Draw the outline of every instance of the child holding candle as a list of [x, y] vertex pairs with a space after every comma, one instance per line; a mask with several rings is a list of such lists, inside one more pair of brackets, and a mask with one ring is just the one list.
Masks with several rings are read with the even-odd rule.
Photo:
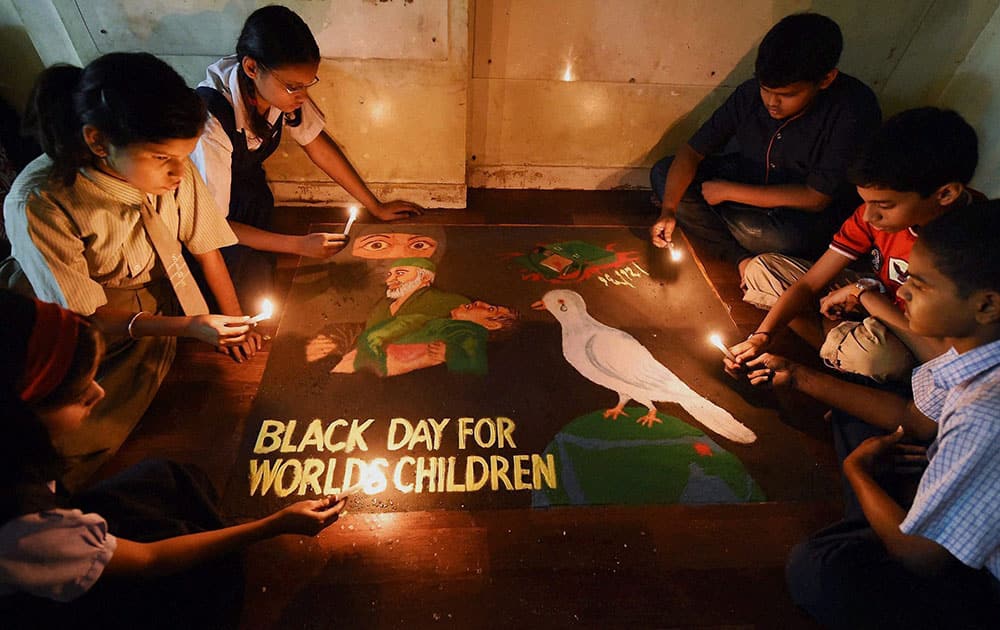
[[[837, 69], [844, 42], [839, 26], [830, 18], [813, 12], [788, 15], [770, 29], [757, 49], [755, 76], [742, 83], [676, 154], [658, 161], [650, 171], [651, 186], [660, 206], [660, 216], [650, 230], [653, 245], [666, 248], [673, 240], [673, 230], [679, 222], [687, 235], [706, 245], [714, 254], [742, 267], [755, 254], [773, 251], [794, 255], [809, 255], [821, 249], [856, 202], [854, 193], [845, 181], [845, 171], [853, 150], [878, 125], [881, 115], [875, 94], [863, 83]], [[738, 150], [725, 153], [734, 140]]]
[[[109, 396], [94, 412], [90, 429], [67, 435], [57, 444], [72, 469], [65, 480], [78, 485], [114, 453], [148, 407], [172, 361], [178, 336], [192, 337], [226, 350], [238, 362], [251, 357], [259, 347], [260, 337], [248, 329], [219, 249], [236, 241], [189, 159], [205, 120], [205, 106], [170, 66], [149, 54], [113, 53], [96, 59], [84, 69], [68, 66], [50, 67], [38, 78], [26, 118], [46, 152], [21, 172], [4, 204], [5, 223], [14, 259], [5, 262], [6, 282], [90, 317], [109, 339], [109, 351], [97, 377]], [[199, 265], [222, 314], [210, 314], [181, 254], [182, 245]]]
[[271, 5], [254, 11], [246, 20], [236, 45], [236, 54], [219, 60], [207, 69], [207, 78], [197, 87], [211, 114], [206, 129], [192, 157], [239, 240], [239, 244], [222, 251], [233, 274], [240, 298], [254, 302], [271, 293], [276, 252], [326, 259], [341, 250], [347, 242], [346, 235], [322, 232], [296, 236], [270, 231], [275, 199], [268, 187], [262, 163], [278, 146], [282, 133], [288, 133], [305, 151], [310, 160], [381, 220], [391, 220], [422, 213], [418, 205], [405, 201], [380, 202], [324, 129], [325, 117], [308, 95], [308, 88], [318, 83], [319, 47], [305, 22], [287, 7]]
[[[845, 520], [818, 533], [793, 550], [787, 568], [788, 584], [794, 600], [829, 628], [993, 628], [1000, 617], [1000, 377], [1000, 217], [1000, 201], [988, 201], [940, 217], [924, 227], [909, 257], [909, 277], [898, 292], [905, 304], [910, 328], [917, 334], [944, 340], [951, 349], [912, 372], [913, 400], [848, 382], [766, 353], [746, 363], [750, 382], [792, 387], [854, 415], [890, 433], [858, 441], [845, 432], [836, 442], [848, 485]], [[901, 502], [885, 491], [895, 475], [894, 463], [927, 465], [912, 501]], [[903, 438], [934, 442], [926, 450], [901, 442]]]
[[56, 306], [0, 289], [0, 356], [0, 397], [5, 438], [0, 444], [0, 543], [0, 614], [5, 628], [146, 628], [236, 627], [243, 579], [235, 553], [253, 542], [281, 534], [315, 535], [336, 521], [345, 504], [344, 498], [301, 501], [262, 519], [227, 528], [215, 505], [215, 491], [201, 470], [165, 461], [147, 461], [78, 495], [67, 492], [58, 481], [60, 462], [51, 443], [62, 435], [80, 430], [105, 392], [94, 379], [104, 347], [100, 336], [82, 317]]
[[[909, 254], [921, 226], [946, 213], [959, 212], [979, 195], [968, 188], [978, 160], [977, 136], [972, 127], [956, 112], [927, 107], [902, 112], [885, 121], [848, 172], [864, 202], [834, 236], [827, 252], [814, 263], [777, 254], [765, 254], [754, 258], [744, 272], [745, 301], [770, 311], [749, 339], [731, 348], [739, 362], [745, 362], [764, 350], [782, 328], [787, 325], [817, 349], [827, 364], [843, 372], [859, 374], [879, 382], [906, 380], [915, 363], [930, 359], [946, 349], [940, 342], [913, 333], [907, 324], [897, 290], [906, 279]], [[871, 274], [861, 277], [847, 269], [851, 262], [865, 258], [871, 261]]]

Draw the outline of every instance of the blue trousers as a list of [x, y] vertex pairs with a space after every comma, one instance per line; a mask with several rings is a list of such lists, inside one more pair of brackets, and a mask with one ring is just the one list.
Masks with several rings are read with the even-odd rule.
[[[730, 202], [726, 202], [713, 206], [708, 204], [701, 195], [701, 184], [706, 181], [716, 179], [746, 183], [753, 183], [734, 156], [707, 156], [700, 164], [694, 181], [685, 193], [677, 209], [677, 219], [685, 234], [699, 241], [713, 255], [734, 263], [757, 254], [774, 252], [813, 259], [824, 250], [846, 216], [843, 208], [832, 205], [818, 214], [790, 208], [763, 208]], [[651, 188], [658, 199], [662, 199], [667, 174], [674, 157], [668, 156], [655, 163], [650, 172]]]
[[[845, 518], [815, 534], [792, 550], [785, 570], [789, 591], [795, 603], [824, 625], [833, 628], [857, 629], [870, 628], [993, 628], [1000, 617], [1000, 585], [986, 569], [976, 570], [960, 565], [944, 575], [926, 578], [911, 572], [889, 554], [881, 540], [866, 520], [854, 492], [845, 480]], [[886, 433], [847, 414], [835, 413], [833, 421], [835, 447], [840, 462], [866, 438]], [[876, 480], [904, 506], [909, 504], [900, 495], [904, 480], [890, 475]]]

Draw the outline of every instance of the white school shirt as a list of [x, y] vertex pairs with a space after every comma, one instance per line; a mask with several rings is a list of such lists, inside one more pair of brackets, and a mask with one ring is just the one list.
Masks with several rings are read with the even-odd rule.
[[[233, 145], [221, 123], [210, 113], [200, 140], [191, 157], [214, 198], [219, 209], [227, 216], [229, 211], [232, 174], [232, 161]], [[263, 141], [254, 134], [247, 119], [246, 109], [238, 79], [239, 62], [235, 54], [221, 59], [207, 68], [206, 77], [197, 87], [210, 87], [221, 93], [233, 105], [236, 129], [245, 133], [248, 149], [257, 150]], [[322, 112], [308, 96], [301, 109], [302, 113], [301, 123], [294, 127], [284, 124], [282, 134], [287, 134], [300, 145], [309, 144], [324, 130], [325, 118]], [[273, 105], [265, 116], [269, 124], [275, 124], [283, 113]]]
[[[89, 590], [102, 574], [117, 548], [117, 538], [109, 532], [106, 520], [98, 514], [84, 513], [77, 509], [52, 509], [13, 518], [0, 526], [0, 596], [21, 592], [62, 602], [67, 602], [77, 598]], [[50, 482], [49, 489], [54, 491], [54, 482]]]
[[169, 232], [193, 254], [201, 254], [237, 243], [236, 237], [220, 213], [193, 165], [188, 161], [179, 187], [175, 191], [157, 196], [145, 195], [132, 185], [93, 168], [80, 168], [74, 183], [69, 188], [51, 179], [52, 160], [44, 154], [29, 164], [18, 176], [4, 203], [5, 225], [13, 256], [20, 265], [38, 298], [87, 316], [108, 302], [104, 288], [133, 289], [164, 277], [164, 269], [143, 226], [139, 211], [144, 202], [150, 202]]

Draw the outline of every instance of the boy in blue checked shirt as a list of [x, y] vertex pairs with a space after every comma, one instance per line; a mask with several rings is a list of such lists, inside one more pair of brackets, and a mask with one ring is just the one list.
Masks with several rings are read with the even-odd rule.
[[[860, 508], [792, 550], [786, 574], [793, 599], [825, 625], [838, 628], [896, 627], [961, 628], [995, 627], [1000, 615], [1000, 329], [1000, 201], [981, 202], [944, 216], [925, 226], [911, 252], [908, 280], [899, 291], [905, 301], [910, 328], [917, 334], [946, 340], [952, 349], [913, 371], [913, 402], [886, 392], [855, 385], [766, 353], [746, 364], [751, 383], [793, 387], [890, 432], [847, 447], [843, 468]], [[904, 508], [882, 488], [902, 468], [927, 463], [911, 506]], [[903, 441], [904, 437], [931, 443], [928, 450]]]

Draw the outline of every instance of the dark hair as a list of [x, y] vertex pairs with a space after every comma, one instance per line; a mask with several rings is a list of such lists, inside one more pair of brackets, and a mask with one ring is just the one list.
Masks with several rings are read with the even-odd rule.
[[989, 290], [1000, 291], [1000, 258], [996, 255], [1000, 248], [1000, 199], [974, 203], [966, 207], [956, 209], [941, 216], [921, 228], [917, 243], [929, 253], [937, 270], [956, 284], [961, 297], [967, 297], [977, 290]]
[[924, 107], [903, 111], [885, 121], [863, 148], [848, 170], [848, 180], [855, 185], [863, 187], [879, 187], [901, 192], [916, 192], [926, 199], [943, 185], [953, 182], [968, 184], [974, 173], [978, 160], [977, 136], [975, 131], [956, 111]]
[[24, 122], [25, 130], [35, 135], [43, 149], [54, 161], [53, 177], [71, 186], [80, 167], [95, 164], [97, 159], [83, 140], [81, 128], [85, 125], [92, 125], [106, 135], [110, 143], [119, 147], [141, 142], [157, 142], [170, 139], [199, 137], [206, 118], [206, 109], [201, 100], [170, 65], [147, 53], [111, 53], [94, 60], [83, 69], [68, 65], [57, 65], [44, 70], [37, 80], [29, 99]]
[[[80, 323], [77, 343], [70, 367], [61, 384], [43, 400], [31, 406], [24, 403], [17, 394], [16, 389], [25, 368], [29, 339], [36, 320], [35, 301], [5, 289], [0, 289], [0, 319], [5, 323], [0, 329], [0, 354], [5, 358], [0, 364], [0, 409], [5, 410], [1, 424], [5, 437], [0, 443], [0, 475], [4, 480], [5, 493], [0, 494], [0, 520], [35, 509], [34, 497], [21, 495], [22, 487], [46, 482], [57, 477], [61, 470], [61, 461], [54, 448], [45, 427], [38, 421], [35, 410], [57, 407], [79, 400], [89, 386], [93, 371], [103, 355], [103, 341], [96, 329], [87, 323]], [[32, 503], [28, 506], [24, 505], [25, 500]]]
[[785, 17], [768, 31], [758, 48], [755, 66], [755, 75], [761, 85], [773, 88], [783, 87], [801, 81], [820, 82], [823, 77], [837, 66], [843, 47], [843, 38], [838, 24], [828, 17], [814, 13], [797, 13]]
[[[308, 26], [299, 15], [286, 7], [278, 5], [269, 5], [254, 11], [245, 22], [236, 44], [236, 52], [239, 63], [238, 80], [244, 93], [252, 96], [255, 92], [253, 83], [243, 71], [242, 62], [245, 57], [249, 57], [270, 69], [278, 69], [285, 65], [320, 62], [319, 46]], [[258, 111], [247, 102], [247, 115], [254, 133], [260, 137], [267, 137], [268, 123]]]

